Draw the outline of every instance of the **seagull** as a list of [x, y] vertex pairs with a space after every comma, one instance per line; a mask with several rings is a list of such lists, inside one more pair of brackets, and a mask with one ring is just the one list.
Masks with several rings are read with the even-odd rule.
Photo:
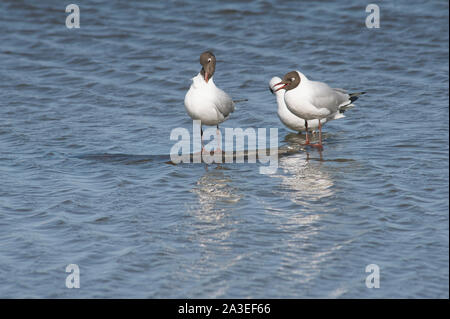
[[[278, 77], [273, 77], [269, 83], [269, 88], [272, 94], [276, 96], [278, 107], [277, 114], [282, 123], [287, 127], [291, 129], [300, 133], [306, 131], [306, 121], [292, 113], [287, 107], [285, 102], [284, 97], [286, 90], [282, 88], [278, 90], [275, 90], [276, 86], [282, 79]], [[312, 131], [318, 129], [319, 121], [316, 119], [308, 121], [308, 130]], [[321, 122], [323, 124], [328, 120], [324, 118]]]
[[[322, 149], [322, 123], [325, 119], [328, 121], [332, 119], [338, 119], [344, 117], [343, 112], [348, 109], [354, 107], [353, 103], [361, 95], [366, 92], [350, 93], [349, 95], [344, 89], [332, 88], [323, 82], [313, 81], [309, 80], [305, 75], [298, 71], [291, 71], [284, 76], [282, 81], [274, 85], [277, 86], [282, 85], [273, 91], [277, 92], [282, 89], [286, 90], [284, 96], [284, 100], [289, 111], [301, 118], [305, 120], [306, 134], [306, 141], [305, 145], [310, 145]], [[319, 136], [319, 144], [310, 144], [308, 133], [308, 123], [313, 120], [318, 120]]]
[[[200, 56], [200, 63], [202, 67], [201, 71], [193, 78], [190, 88], [186, 94], [184, 102], [187, 113], [192, 119], [202, 121], [200, 126], [202, 139], [202, 153], [204, 152], [203, 139], [203, 134], [202, 125], [217, 126], [217, 131], [218, 141], [220, 141], [220, 134], [219, 124], [227, 120], [230, 114], [236, 109], [233, 101], [229, 95], [215, 85], [213, 79], [216, 63], [216, 57], [211, 51], [205, 51]], [[216, 151], [221, 152], [219, 143]]]

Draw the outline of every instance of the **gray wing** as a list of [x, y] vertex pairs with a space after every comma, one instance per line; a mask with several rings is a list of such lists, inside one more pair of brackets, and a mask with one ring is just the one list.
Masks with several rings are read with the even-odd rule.
[[215, 103], [215, 105], [217, 109], [225, 118], [229, 116], [235, 109], [235, 106], [233, 101], [230, 96], [223, 91], [219, 89], [218, 92], [218, 97]]
[[333, 88], [334, 91], [335, 89], [335, 91], [340, 93], [347, 94], [347, 91], [345, 89], [339, 88]]
[[311, 81], [311, 103], [315, 106], [319, 108], [324, 108], [328, 109], [332, 113], [337, 112], [341, 106], [351, 103], [349, 96], [343, 89], [334, 89], [330, 87], [326, 84], [321, 82]]

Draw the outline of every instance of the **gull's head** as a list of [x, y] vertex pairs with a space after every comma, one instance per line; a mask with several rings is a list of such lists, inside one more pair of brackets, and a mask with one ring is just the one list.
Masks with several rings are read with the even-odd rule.
[[201, 74], [206, 82], [210, 81], [209, 80], [213, 75], [215, 71], [216, 62], [216, 58], [213, 53], [209, 51], [204, 51], [200, 56], [200, 63], [202, 66]]
[[278, 83], [275, 84], [276, 87], [275, 92], [279, 90], [284, 89], [287, 91], [293, 89], [294, 89], [300, 84], [301, 80], [300, 73], [297, 71], [292, 71], [288, 73], [283, 77], [283, 80]]
[[[274, 77], [270, 80], [269, 85], [269, 89], [272, 94], [278, 94], [275, 92], [279, 90], [276, 89], [276, 86], [282, 79], [278, 77]], [[280, 93], [283, 92], [285, 91], [280, 91]]]

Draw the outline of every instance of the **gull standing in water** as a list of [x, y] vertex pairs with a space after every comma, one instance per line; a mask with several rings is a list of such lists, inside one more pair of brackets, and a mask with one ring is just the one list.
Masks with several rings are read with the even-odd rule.
[[[352, 104], [360, 95], [366, 92], [352, 93], [348, 94], [344, 89], [335, 89], [322, 82], [314, 81], [309, 80], [305, 75], [298, 71], [291, 71], [284, 76], [282, 81], [274, 85], [277, 86], [282, 85], [273, 91], [277, 92], [282, 89], [286, 90], [284, 96], [284, 100], [288, 109], [295, 115], [305, 120], [306, 134], [306, 145], [310, 145], [322, 149], [322, 122], [325, 120], [336, 119], [344, 117], [343, 112], [355, 105]], [[319, 144], [310, 144], [308, 133], [308, 123], [313, 120], [318, 120], [319, 140]]]
[[[277, 114], [281, 122], [287, 127], [295, 131], [299, 132], [305, 132], [306, 130], [305, 120], [292, 113], [287, 107], [285, 102], [284, 97], [286, 90], [283, 88], [277, 90], [276, 86], [282, 79], [278, 77], [273, 77], [269, 83], [269, 88], [272, 94], [276, 96], [278, 108], [277, 110]], [[319, 124], [319, 121], [317, 119], [308, 121], [308, 130], [313, 131], [317, 129]], [[328, 120], [324, 118], [321, 122], [323, 124]]]
[[[202, 125], [215, 125], [217, 128], [217, 136], [220, 138], [219, 124], [225, 121], [234, 110], [235, 106], [233, 101], [230, 96], [214, 85], [213, 76], [215, 72], [216, 58], [212, 52], [207, 51], [200, 54], [200, 63], [202, 67], [201, 71], [192, 79], [192, 83], [189, 90], [186, 94], [184, 102], [188, 115], [194, 120], [202, 121], [200, 126], [202, 138], [202, 154], [204, 150], [203, 141], [203, 134]], [[221, 152], [220, 146], [220, 142], [218, 142], [217, 152]]]

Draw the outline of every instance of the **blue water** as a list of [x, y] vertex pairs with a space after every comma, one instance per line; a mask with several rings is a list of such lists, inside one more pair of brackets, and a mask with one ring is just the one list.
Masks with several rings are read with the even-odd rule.
[[[202, 3], [195, 1], [76, 1], [81, 10], [79, 30], [65, 28], [65, 4], [60, 1], [25, 1], [0, 0], [0, 13], [0, 298], [359, 298], [448, 298], [449, 262], [448, 176], [449, 26], [448, 1], [378, 1], [381, 15], [380, 29], [367, 29], [364, 1], [235, 1]], [[324, 126], [324, 152], [311, 149], [280, 157], [278, 171], [272, 175], [259, 174], [260, 163], [215, 165], [193, 164], [167, 165], [173, 141], [169, 139], [171, 130], [180, 126], [192, 131], [192, 123], [183, 106], [184, 96], [199, 69], [198, 55], [209, 48], [218, 59], [214, 82], [236, 99], [246, 99], [220, 128], [278, 127], [279, 146], [295, 144], [297, 138], [276, 117], [276, 101], [267, 88], [269, 79], [297, 68], [310, 78], [353, 91], [368, 91], [344, 117]], [[66, 266], [70, 264], [80, 266], [80, 289], [66, 289]], [[365, 267], [371, 263], [380, 266], [380, 288], [367, 288]]]

